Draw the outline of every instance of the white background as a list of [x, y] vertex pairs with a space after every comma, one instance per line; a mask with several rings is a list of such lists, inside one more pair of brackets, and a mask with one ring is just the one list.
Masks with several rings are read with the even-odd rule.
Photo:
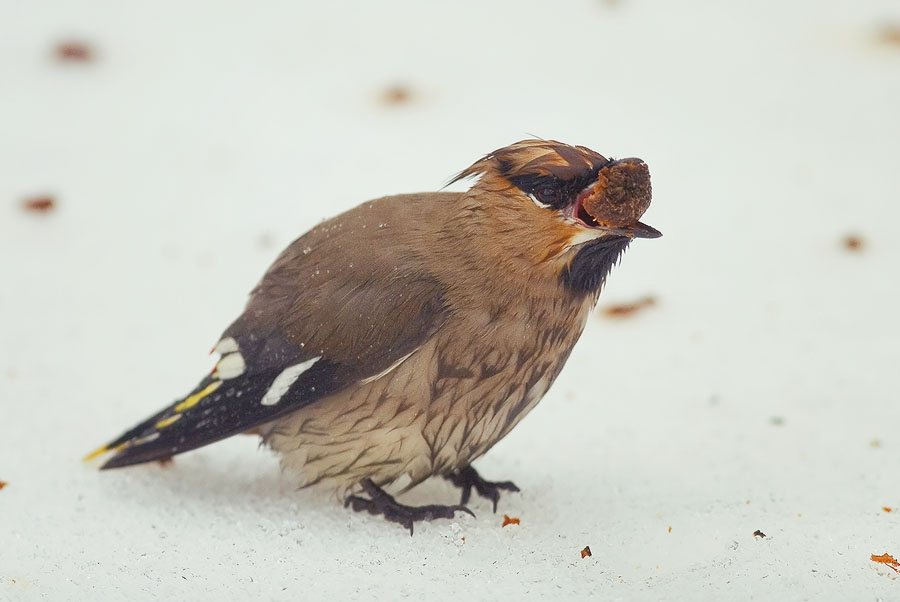
[[[870, 554], [900, 554], [900, 514], [881, 510], [900, 505], [900, 412], [897, 393], [900, 187], [900, 46], [885, 40], [881, 27], [900, 23], [898, 3], [806, 0], [731, 3], [709, 1], [411, 2], [29, 2], [2, 0], [0, 27], [0, 479], [10, 484], [0, 492], [0, 600], [270, 600], [590, 598], [606, 600], [900, 600], [899, 575], [871, 561]], [[651, 167], [655, 200], [644, 220], [665, 233], [658, 241], [637, 241], [611, 276], [600, 307], [653, 294], [659, 303], [625, 320], [609, 320], [598, 310], [553, 390], [523, 423], [476, 465], [487, 478], [514, 479], [523, 493], [503, 496], [497, 516], [483, 499], [471, 504], [478, 516], [419, 525], [414, 537], [376, 517], [352, 514], [327, 495], [296, 489], [272, 455], [245, 436], [178, 457], [169, 469], [154, 465], [103, 474], [81, 464], [81, 456], [190, 389], [214, 361], [205, 353], [243, 306], [247, 293], [281, 248], [318, 221], [379, 195], [436, 189], [479, 156], [531, 134], [582, 145], [612, 156], [641, 156]], [[65, 39], [85, 40], [96, 52], [91, 63], [59, 63], [52, 48]], [[433, 481], [404, 498], [411, 503], [453, 503], [458, 493], [447, 483]], [[43, 216], [22, 211], [23, 198], [53, 194], [59, 209]], [[411, 90], [407, 103], [386, 104], [382, 92], [399, 83]], [[852, 232], [866, 241], [855, 254], [840, 244]], [[521, 518], [521, 525], [500, 528], [503, 512]]]

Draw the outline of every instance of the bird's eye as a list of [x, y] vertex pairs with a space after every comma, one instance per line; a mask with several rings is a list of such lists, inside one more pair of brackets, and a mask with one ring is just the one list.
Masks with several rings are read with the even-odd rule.
[[559, 200], [559, 191], [557, 188], [550, 186], [542, 186], [535, 191], [535, 196], [537, 200], [546, 205], [556, 205]]

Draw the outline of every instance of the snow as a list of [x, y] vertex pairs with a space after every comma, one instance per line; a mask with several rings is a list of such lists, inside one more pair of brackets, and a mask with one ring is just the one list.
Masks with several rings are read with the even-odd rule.
[[[900, 600], [899, 576], [869, 555], [900, 552], [900, 513], [881, 509], [900, 506], [897, 370], [900, 155], [900, 48], [881, 28], [900, 22], [897, 2], [781, 2], [517, 1], [299, 3], [54, 1], [40, 3], [3, 0], [0, 54], [0, 481], [0, 581], [1, 600], [394, 600], [596, 599], [609, 600]], [[611, 276], [601, 307], [653, 295], [658, 303], [617, 321], [597, 312], [556, 385], [532, 414], [475, 466], [488, 478], [514, 480], [523, 493], [503, 495], [496, 516], [485, 499], [472, 501], [477, 516], [417, 525], [415, 536], [374, 516], [353, 514], [327, 495], [300, 490], [252, 437], [240, 437], [175, 458], [174, 464], [99, 473], [79, 461], [84, 454], [191, 388], [215, 361], [204, 354], [242, 307], [247, 293], [283, 245], [324, 218], [383, 194], [437, 189], [476, 158], [531, 133], [649, 162], [656, 200], [644, 220], [665, 233], [661, 240], [637, 241]], [[455, 503], [457, 492], [446, 482], [428, 482], [403, 498], [410, 503]], [[95, 61], [60, 63], [53, 45], [70, 39], [91, 45]], [[23, 199], [50, 194], [59, 208], [44, 215], [22, 211]], [[856, 252], [840, 242], [851, 233], [865, 241]], [[501, 527], [504, 512], [522, 523]]]

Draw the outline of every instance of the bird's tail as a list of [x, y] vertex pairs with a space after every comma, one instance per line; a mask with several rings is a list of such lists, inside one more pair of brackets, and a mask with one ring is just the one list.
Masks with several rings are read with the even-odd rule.
[[[178, 400], [168, 407], [153, 415], [108, 443], [96, 449], [84, 457], [83, 461], [87, 462], [110, 452], [115, 453], [100, 469], [106, 469], [126, 466], [168, 458], [188, 449], [166, 443], [167, 435], [166, 428], [177, 422], [182, 416], [184, 412], [218, 389], [222, 382], [210, 376], [203, 380], [187, 397]], [[156, 445], [146, 445], [154, 441]]]

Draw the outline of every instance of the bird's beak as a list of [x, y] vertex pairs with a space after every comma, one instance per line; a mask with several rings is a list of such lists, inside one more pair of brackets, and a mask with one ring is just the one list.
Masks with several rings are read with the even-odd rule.
[[594, 226], [593, 229], [607, 232], [609, 235], [624, 236], [630, 238], [643, 238], [652, 239], [661, 237], [663, 233], [650, 226], [638, 221], [631, 225], [623, 227], [616, 228], [601, 226]]

